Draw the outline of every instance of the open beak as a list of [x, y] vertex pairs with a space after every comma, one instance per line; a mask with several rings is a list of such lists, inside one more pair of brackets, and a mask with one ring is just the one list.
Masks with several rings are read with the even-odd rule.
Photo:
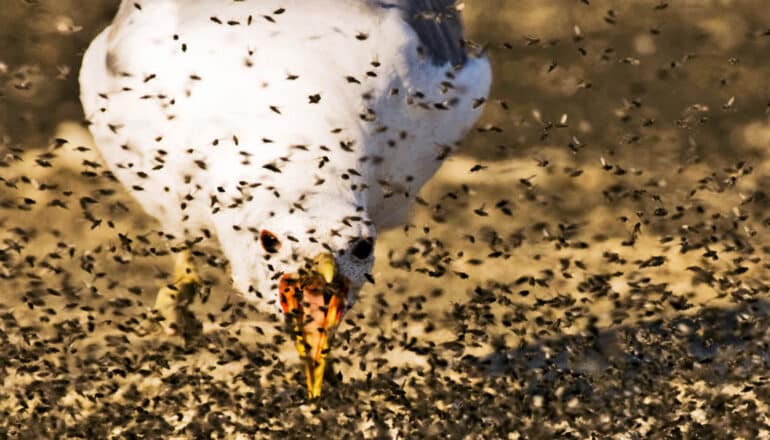
[[331, 254], [323, 253], [315, 258], [311, 270], [283, 276], [279, 282], [280, 301], [295, 340], [297, 350], [305, 365], [309, 398], [320, 397], [330, 340], [345, 310], [345, 302], [349, 284], [349, 280], [337, 272], [335, 261]]

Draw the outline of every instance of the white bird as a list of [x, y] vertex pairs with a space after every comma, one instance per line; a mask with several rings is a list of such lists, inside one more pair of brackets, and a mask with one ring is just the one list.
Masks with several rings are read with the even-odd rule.
[[[123, 0], [113, 23], [94, 40], [85, 55], [80, 75], [81, 99], [94, 139], [110, 169], [148, 213], [157, 218], [170, 238], [194, 244], [200, 237], [215, 236], [228, 260], [235, 287], [262, 308], [283, 310], [292, 329], [300, 356], [304, 357], [310, 397], [319, 396], [330, 336], [368, 278], [373, 262], [372, 250], [377, 231], [406, 222], [411, 201], [477, 119], [490, 89], [491, 68], [482, 52], [464, 40], [458, 7], [450, 0]], [[179, 314], [200, 281], [188, 250], [177, 253], [173, 284], [160, 289], [155, 304], [167, 332], [175, 333]]]

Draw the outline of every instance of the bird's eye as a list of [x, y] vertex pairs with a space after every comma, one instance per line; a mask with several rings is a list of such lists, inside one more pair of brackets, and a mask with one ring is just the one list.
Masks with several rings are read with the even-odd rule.
[[357, 258], [362, 260], [366, 259], [370, 256], [373, 249], [373, 240], [369, 238], [358, 240], [352, 250], [352, 254]]
[[275, 253], [279, 251], [281, 247], [281, 243], [279, 239], [271, 232], [264, 229], [260, 231], [259, 239], [260, 237], [260, 242], [264, 250], [269, 253]]

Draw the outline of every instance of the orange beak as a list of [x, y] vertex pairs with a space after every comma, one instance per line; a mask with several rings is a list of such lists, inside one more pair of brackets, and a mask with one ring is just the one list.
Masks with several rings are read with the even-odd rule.
[[337, 273], [333, 256], [329, 254], [321, 254], [315, 258], [312, 270], [298, 275], [284, 275], [279, 282], [280, 301], [294, 337], [297, 350], [305, 365], [309, 398], [320, 397], [330, 340], [344, 312], [346, 295], [349, 287], [349, 280]]

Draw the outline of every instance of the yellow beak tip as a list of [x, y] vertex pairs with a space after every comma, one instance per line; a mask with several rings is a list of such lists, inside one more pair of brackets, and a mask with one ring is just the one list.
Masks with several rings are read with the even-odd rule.
[[321, 394], [325, 368], [325, 360], [322, 356], [317, 362], [307, 361], [306, 368], [308, 396], [311, 399], [319, 398]]
[[336, 272], [336, 263], [334, 257], [328, 253], [324, 253], [317, 256], [314, 260], [314, 266], [315, 271], [323, 277], [326, 283], [331, 283], [334, 279]]

